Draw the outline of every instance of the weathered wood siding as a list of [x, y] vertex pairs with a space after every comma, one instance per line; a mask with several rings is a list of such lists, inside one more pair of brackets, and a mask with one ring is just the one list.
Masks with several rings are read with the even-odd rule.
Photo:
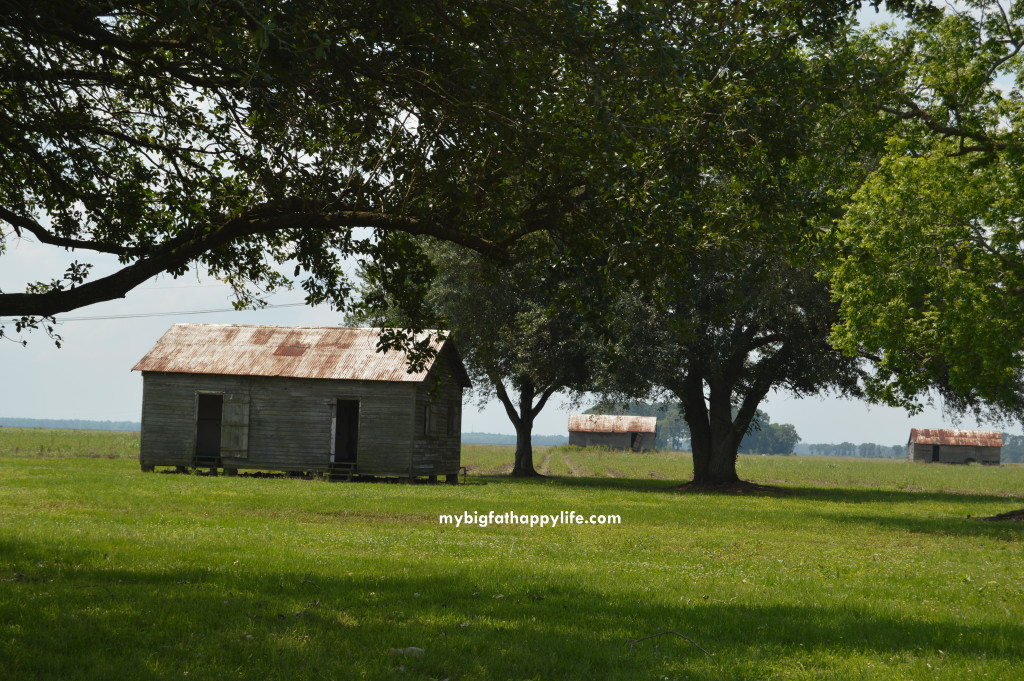
[[416, 476], [429, 475], [456, 475], [461, 465], [461, 429], [463, 388], [457, 383], [445, 359], [441, 356], [423, 382], [416, 387], [415, 414], [415, 433], [413, 445], [412, 474]]
[[611, 449], [617, 449], [641, 451], [653, 449], [655, 444], [655, 433], [638, 433], [635, 448], [632, 444], [632, 433], [617, 433], [574, 431], [569, 431], [569, 444], [584, 447], [590, 446], [599, 447], [607, 447]]
[[[963, 464], [969, 461], [987, 464], [1000, 464], [1001, 448], [997, 447], [972, 446], [966, 445], [937, 445], [939, 449], [938, 463], [948, 463]], [[933, 462], [933, 445], [912, 443], [908, 447], [908, 456], [911, 461]]]
[[656, 433], [640, 433], [635, 446], [636, 451], [646, 451], [655, 449], [656, 443]]
[[[330, 463], [332, 432], [332, 410], [337, 399], [360, 400], [356, 472], [366, 475], [402, 476], [457, 472], [459, 436], [440, 438], [446, 446], [424, 439], [419, 405], [424, 384], [411, 383], [233, 376], [144, 372], [144, 387], [140, 460], [142, 466], [192, 465], [195, 446], [197, 392], [224, 393], [226, 404], [243, 404], [248, 397], [248, 430], [243, 437], [241, 407], [231, 425], [235, 450], [222, 448], [223, 467], [326, 472]], [[454, 400], [461, 415], [461, 388], [450, 379], [441, 382], [444, 399], [438, 415], [444, 428], [447, 400]], [[453, 454], [450, 442], [457, 443]]]

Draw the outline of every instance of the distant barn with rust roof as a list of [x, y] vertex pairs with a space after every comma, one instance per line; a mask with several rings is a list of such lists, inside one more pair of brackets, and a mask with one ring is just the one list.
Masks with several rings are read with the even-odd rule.
[[580, 446], [602, 446], [614, 449], [644, 451], [655, 448], [657, 417], [621, 415], [575, 414], [569, 417], [569, 444]]
[[1002, 440], [1002, 433], [993, 431], [943, 429], [921, 429], [915, 428], [911, 430], [908, 445], [908, 458], [913, 461], [966, 464], [975, 462], [985, 464], [996, 465], [1000, 463]]
[[222, 468], [230, 474], [242, 468], [356, 476], [416, 477], [445, 475], [454, 481], [460, 465], [462, 392], [470, 383], [460, 357], [450, 340], [433, 343], [436, 354], [420, 372], [410, 372], [404, 352], [377, 352], [380, 330], [363, 328], [254, 326], [209, 324], [174, 324], [133, 368], [143, 375], [143, 400], [140, 463], [145, 472], [160, 466]]

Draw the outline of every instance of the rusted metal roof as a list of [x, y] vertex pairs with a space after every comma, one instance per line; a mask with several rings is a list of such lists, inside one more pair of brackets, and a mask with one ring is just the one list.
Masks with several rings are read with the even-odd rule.
[[572, 432], [594, 432], [617, 433], [635, 432], [642, 433], [652, 433], [656, 432], [657, 417], [621, 415], [570, 414], [568, 430]]
[[443, 356], [456, 379], [464, 387], [469, 387], [470, 383], [461, 359], [450, 340], [433, 343], [437, 354], [422, 372], [408, 373], [405, 353], [399, 351], [377, 352], [380, 330], [367, 328], [259, 326], [224, 324], [174, 324], [132, 369], [138, 371], [178, 373], [265, 376], [398, 382], [418, 382], [423, 380], [439, 356]]
[[997, 447], [1002, 447], [1002, 433], [995, 431], [965, 430], [947, 429], [921, 429], [915, 428], [911, 430], [909, 444], [978, 446]]

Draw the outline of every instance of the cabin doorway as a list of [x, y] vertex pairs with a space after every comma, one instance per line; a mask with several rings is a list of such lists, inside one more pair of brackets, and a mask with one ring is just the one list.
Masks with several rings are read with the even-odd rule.
[[196, 434], [194, 458], [194, 465], [215, 467], [220, 464], [221, 454], [221, 434], [223, 407], [223, 394], [199, 393], [197, 397], [196, 428]]
[[357, 453], [359, 418], [359, 400], [337, 399], [335, 407], [332, 460], [336, 463], [346, 463], [355, 464], [357, 460]]
[[940, 445], [932, 445], [932, 459], [931, 457], [932, 462], [940, 462]]

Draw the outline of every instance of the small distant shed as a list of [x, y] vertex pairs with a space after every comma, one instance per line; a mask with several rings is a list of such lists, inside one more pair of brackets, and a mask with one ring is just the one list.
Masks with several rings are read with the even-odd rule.
[[436, 355], [421, 372], [409, 373], [404, 352], [377, 352], [380, 330], [365, 328], [174, 324], [132, 369], [143, 373], [143, 395], [140, 460], [144, 472], [159, 466], [224, 468], [229, 473], [241, 468], [367, 476], [408, 477], [445, 475], [454, 481], [460, 466], [462, 393], [470, 383], [459, 354], [450, 340], [435, 343]]
[[601, 446], [617, 449], [637, 451], [645, 451], [655, 448], [657, 417], [620, 415], [575, 414], [569, 417], [569, 444], [580, 446]]
[[908, 443], [908, 458], [913, 461], [965, 464], [975, 462], [985, 464], [996, 465], [1000, 463], [1002, 436], [1000, 432], [992, 431], [941, 429], [923, 429], [913, 428]]

